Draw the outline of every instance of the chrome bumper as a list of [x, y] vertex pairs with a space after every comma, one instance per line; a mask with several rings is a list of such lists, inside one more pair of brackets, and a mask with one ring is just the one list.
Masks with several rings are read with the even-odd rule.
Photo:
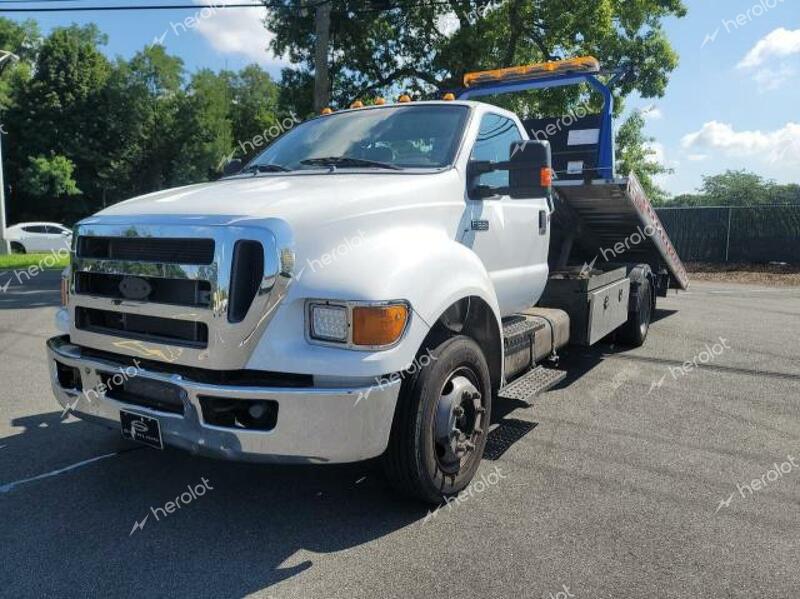
[[[184, 391], [184, 415], [164, 412], [121, 402], [94, 391], [102, 384], [98, 371], [124, 374], [124, 365], [110, 361], [83, 357], [79, 346], [70, 343], [67, 335], [48, 339], [47, 347], [53, 391], [60, 405], [82, 419], [120, 430], [120, 409], [159, 419], [163, 443], [206, 456], [240, 461], [312, 463], [338, 463], [358, 461], [375, 457], [383, 453], [387, 446], [400, 384], [397, 380], [370, 387], [344, 388], [270, 388], [211, 385], [192, 381], [176, 374], [172, 375], [139, 369], [136, 376], [179, 385]], [[275, 400], [279, 405], [276, 427], [269, 431], [248, 430], [210, 425], [204, 422], [198, 395], [237, 399]], [[56, 360], [64, 365], [80, 369], [83, 391], [62, 388], [57, 377]]]

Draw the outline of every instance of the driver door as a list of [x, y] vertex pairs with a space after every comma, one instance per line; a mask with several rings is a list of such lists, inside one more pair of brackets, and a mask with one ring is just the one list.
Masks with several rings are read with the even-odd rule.
[[[506, 316], [535, 304], [543, 292], [548, 277], [549, 225], [549, 211], [546, 198], [512, 199], [505, 194], [482, 198], [476, 196], [473, 185], [487, 186], [492, 188], [507, 187], [509, 182], [508, 171], [495, 171], [481, 175], [475, 182], [468, 182], [466, 201], [469, 218], [462, 242], [477, 254], [486, 268], [493, 283], [502, 315]], [[527, 138], [516, 121], [501, 114], [485, 113], [482, 118], [469, 160], [501, 162], [509, 160], [511, 143]]]

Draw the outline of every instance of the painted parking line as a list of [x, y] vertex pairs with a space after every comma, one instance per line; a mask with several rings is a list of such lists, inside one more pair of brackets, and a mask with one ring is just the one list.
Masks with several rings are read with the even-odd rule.
[[0, 486], [0, 494], [7, 493], [11, 491], [18, 486], [48, 478], [57, 476], [64, 473], [81, 468], [90, 464], [125, 453], [130, 451], [134, 451], [139, 448], [129, 450], [114, 452], [92, 458], [55, 470], [42, 474], [4, 484]]

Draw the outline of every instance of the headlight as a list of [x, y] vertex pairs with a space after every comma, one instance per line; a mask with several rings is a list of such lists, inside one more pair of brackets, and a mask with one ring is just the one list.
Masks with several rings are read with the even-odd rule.
[[311, 327], [310, 334], [312, 338], [321, 340], [339, 342], [347, 342], [349, 333], [348, 312], [347, 308], [343, 306], [315, 304], [310, 305], [310, 323]]
[[409, 319], [409, 308], [406, 302], [390, 302], [374, 303], [354, 302], [332, 303], [312, 302], [308, 306], [309, 338], [323, 342], [339, 344], [354, 348], [377, 349], [389, 347], [398, 342], [406, 329]]

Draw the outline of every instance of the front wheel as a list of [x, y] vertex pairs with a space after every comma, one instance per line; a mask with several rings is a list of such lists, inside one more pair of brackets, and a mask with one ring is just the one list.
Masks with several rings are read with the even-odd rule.
[[444, 341], [430, 353], [430, 361], [402, 385], [388, 448], [383, 457], [384, 468], [390, 483], [404, 493], [430, 503], [440, 503], [449, 496], [456, 495], [470, 483], [479, 465], [486, 443], [491, 411], [491, 385], [488, 367], [482, 351], [475, 341], [465, 336], [455, 336]]

